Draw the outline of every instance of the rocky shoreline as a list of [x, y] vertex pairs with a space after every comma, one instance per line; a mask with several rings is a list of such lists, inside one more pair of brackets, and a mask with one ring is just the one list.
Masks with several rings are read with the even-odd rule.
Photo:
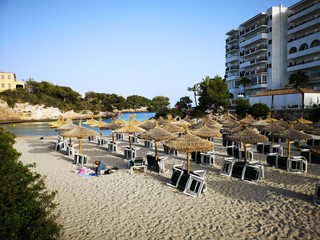
[[[65, 112], [62, 112], [60, 109], [52, 107], [46, 107], [43, 105], [32, 105], [28, 103], [17, 103], [14, 108], [9, 107], [5, 101], [0, 100], [0, 123], [8, 123], [31, 122], [39, 122], [56, 121], [61, 115], [65, 118], [78, 119], [87, 119], [92, 118], [93, 112], [85, 110], [80, 113], [74, 112], [73, 110]], [[110, 118], [116, 116], [121, 112], [147, 112], [147, 108], [142, 108], [140, 109], [127, 109], [120, 111], [116, 110], [112, 112], [101, 112], [97, 115], [94, 115], [94, 118], [98, 118], [101, 116], [104, 118]]]

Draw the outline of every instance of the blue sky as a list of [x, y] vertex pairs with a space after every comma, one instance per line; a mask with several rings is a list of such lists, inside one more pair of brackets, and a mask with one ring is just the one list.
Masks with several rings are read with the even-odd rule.
[[281, 5], [288, 7], [298, 2], [291, 0], [231, 0], [227, 1], [201, 0], [194, 1], [184, 0], [66, 0], [0, 0], [0, 27], [1, 35], [0, 42], [0, 71], [15, 72], [18, 80], [32, 78], [37, 81], [47, 81], [56, 85], [67, 86], [80, 93], [91, 91], [102, 93], [113, 93], [125, 96], [138, 95], [151, 99], [156, 96], [169, 96], [172, 107], [182, 96], [189, 96], [193, 101], [193, 94], [186, 89], [201, 81], [206, 76], [214, 77], [215, 75], [224, 76], [225, 64], [225, 46], [226, 32], [259, 13], [265, 11], [270, 7]]

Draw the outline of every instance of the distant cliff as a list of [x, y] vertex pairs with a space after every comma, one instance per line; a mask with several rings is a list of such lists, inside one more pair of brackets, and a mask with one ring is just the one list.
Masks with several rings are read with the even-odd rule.
[[[14, 108], [9, 107], [6, 101], [0, 100], [0, 123], [19, 122], [44, 121], [52, 121], [58, 119], [59, 116], [63, 116], [64, 118], [81, 119], [86, 119], [91, 118], [93, 113], [90, 111], [82, 111], [81, 113], [77, 113], [72, 110], [71, 111], [63, 112], [60, 109], [52, 107], [46, 107], [43, 105], [32, 105], [28, 103], [17, 103]], [[116, 110], [112, 112], [101, 112], [102, 117], [112, 117], [117, 115], [121, 112], [147, 112], [147, 108], [131, 109], [125, 109], [120, 111]], [[100, 116], [95, 116], [96, 118]]]
[[[17, 103], [14, 108], [10, 108], [5, 101], [0, 100], [0, 123], [13, 122], [18, 122], [41, 121], [45, 121], [56, 120], [59, 116], [63, 116], [65, 118], [80, 119], [91, 118], [93, 112], [89, 111], [84, 111], [81, 113], [77, 113], [72, 110], [71, 111], [63, 112], [60, 109], [52, 107], [46, 107], [43, 105], [31, 105], [28, 103]], [[116, 113], [104, 112], [100, 114], [104, 117], [109, 117], [116, 116]]]

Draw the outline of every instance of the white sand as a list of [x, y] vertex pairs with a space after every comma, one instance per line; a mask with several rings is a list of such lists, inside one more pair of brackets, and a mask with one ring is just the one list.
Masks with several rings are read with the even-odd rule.
[[[221, 160], [226, 154], [226, 150], [217, 141], [215, 149], [219, 154], [217, 158], [217, 165], [213, 167], [191, 164], [192, 170], [199, 169], [207, 170], [206, 181], [208, 190], [199, 197], [191, 197], [166, 184], [170, 180], [172, 165], [186, 162], [184, 158], [168, 158], [165, 166], [170, 170], [164, 174], [147, 171], [147, 173], [136, 171], [131, 176], [120, 147], [117, 154], [106, 152], [105, 147], [83, 140], [84, 153], [90, 157], [88, 166], [92, 166], [95, 160], [104, 159], [108, 165], [116, 166], [120, 169], [113, 174], [85, 179], [77, 175], [79, 167], [74, 164], [71, 158], [58, 151], [54, 151], [53, 137], [46, 137], [43, 141], [36, 137], [16, 138], [15, 148], [22, 153], [20, 160], [24, 163], [36, 163], [36, 171], [46, 176], [46, 186], [51, 190], [57, 190], [58, 194], [55, 200], [58, 204], [59, 221], [64, 227], [63, 239], [199, 239], [320, 239], [320, 207], [312, 204], [312, 197], [314, 193], [315, 183], [319, 179], [320, 165], [308, 163], [308, 173], [297, 174], [265, 166], [265, 179], [255, 184], [245, 182], [238, 179], [226, 177], [219, 175]], [[134, 144], [142, 148], [138, 152], [138, 156], [143, 156], [148, 151], [154, 151], [145, 149], [142, 144]], [[128, 145], [124, 141], [121, 146]], [[161, 148], [159, 152], [163, 154]]]

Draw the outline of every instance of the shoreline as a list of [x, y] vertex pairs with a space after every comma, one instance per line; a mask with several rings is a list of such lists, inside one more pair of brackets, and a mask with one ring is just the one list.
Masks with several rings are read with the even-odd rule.
[[[206, 176], [207, 191], [199, 197], [190, 197], [176, 189], [167, 185], [172, 173], [172, 165], [185, 163], [185, 156], [175, 157], [169, 156], [165, 163], [167, 172], [160, 174], [148, 171], [145, 173], [136, 171], [131, 175], [123, 155], [123, 147], [128, 144], [128, 140], [120, 141], [117, 153], [110, 153], [103, 147], [83, 139], [83, 151], [89, 158], [88, 167], [92, 166], [95, 160], [103, 159], [110, 166], [116, 166], [120, 169], [111, 174], [87, 179], [80, 178], [77, 173], [79, 166], [75, 165], [70, 157], [59, 151], [54, 151], [54, 138], [50, 136], [41, 140], [37, 137], [17, 137], [15, 147], [22, 154], [20, 159], [24, 164], [36, 162], [36, 166], [34, 170], [46, 176], [45, 182], [48, 189], [58, 191], [56, 201], [59, 205], [57, 210], [59, 222], [64, 225], [65, 231], [61, 239], [233, 239], [237, 238], [280, 239], [315, 239], [320, 238], [320, 228], [319, 207], [312, 204], [315, 182], [319, 179], [320, 171], [320, 164], [308, 164], [308, 173], [297, 174], [265, 166], [265, 179], [254, 184], [245, 182], [238, 179], [221, 176], [220, 171], [222, 159], [226, 156], [226, 151], [219, 141], [215, 142], [216, 160], [217, 164], [213, 166], [207, 166], [191, 163], [192, 170], [202, 169], [207, 171]], [[155, 150], [145, 148], [142, 142], [132, 146], [140, 148], [136, 156], [143, 156]], [[159, 144], [159, 155], [164, 155], [161, 144]], [[76, 148], [79, 141], [73, 139]], [[256, 157], [260, 159], [262, 155], [255, 153]]]

